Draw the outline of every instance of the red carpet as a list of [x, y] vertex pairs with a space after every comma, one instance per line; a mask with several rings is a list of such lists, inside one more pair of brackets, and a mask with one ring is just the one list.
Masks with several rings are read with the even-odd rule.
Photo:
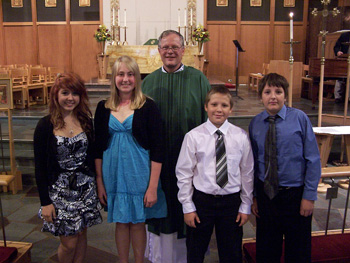
[[[350, 233], [345, 234], [337, 234], [325, 236], [316, 236], [312, 237], [312, 262], [317, 262], [321, 263], [326, 262], [334, 262], [341, 263], [350, 262]], [[243, 251], [245, 258], [248, 263], [256, 263], [256, 243], [247, 243], [243, 245]], [[283, 255], [282, 256], [282, 263], [284, 262]]]

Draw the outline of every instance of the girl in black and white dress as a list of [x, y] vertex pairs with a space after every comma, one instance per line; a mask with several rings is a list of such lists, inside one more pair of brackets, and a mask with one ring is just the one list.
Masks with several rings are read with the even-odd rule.
[[101, 223], [102, 219], [99, 210], [100, 205], [97, 197], [92, 148], [93, 138], [93, 128], [86, 90], [83, 82], [78, 75], [71, 73], [59, 75], [51, 89], [50, 98], [49, 115], [41, 119], [37, 125], [34, 135], [35, 172], [41, 204], [39, 215], [44, 221], [42, 231], [49, 232], [60, 237], [61, 242], [58, 251], [59, 262], [83, 262], [87, 245], [87, 227]]

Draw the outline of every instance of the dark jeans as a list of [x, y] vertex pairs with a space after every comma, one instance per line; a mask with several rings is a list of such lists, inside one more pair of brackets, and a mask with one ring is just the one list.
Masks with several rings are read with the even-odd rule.
[[225, 262], [229, 263], [242, 262], [242, 242], [243, 230], [236, 221], [236, 219], [241, 201], [240, 197], [240, 193], [237, 193], [224, 196], [217, 196], [206, 194], [195, 189], [192, 199], [196, 207], [199, 218], [201, 223], [197, 223], [196, 228], [188, 227], [187, 225], [187, 238], [186, 242], [187, 250], [187, 263], [200, 263], [204, 261], [205, 252], [206, 252], [215, 226], [216, 235], [219, 258], [221, 263]]
[[264, 192], [263, 187], [263, 183], [258, 179], [257, 192], [257, 199], [260, 218], [257, 218], [257, 232], [256, 236], [257, 252], [257, 263], [279, 263], [281, 258], [282, 253], [283, 235], [285, 239], [285, 263], [296, 263], [311, 262], [311, 224], [312, 216], [306, 217], [300, 215], [300, 207], [303, 191], [303, 186], [290, 188], [282, 188], [274, 199], [270, 200]]

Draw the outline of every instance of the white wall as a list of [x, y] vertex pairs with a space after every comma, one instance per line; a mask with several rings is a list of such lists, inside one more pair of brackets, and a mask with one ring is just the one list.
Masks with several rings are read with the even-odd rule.
[[[120, 0], [120, 20], [121, 26], [124, 26], [124, 9], [126, 9], [127, 15], [127, 41], [129, 45], [142, 45], [149, 39], [154, 38], [158, 38], [162, 31], [169, 29], [177, 30], [178, 20], [178, 10], [180, 7], [180, 14], [181, 26], [183, 26], [184, 20], [184, 10], [187, 6], [187, 0]], [[109, 29], [111, 24], [110, 0], [103, 0], [103, 22]], [[197, 24], [199, 23], [203, 24], [204, 10], [204, 0], [197, 0]], [[124, 30], [121, 28], [121, 40], [124, 41]], [[184, 34], [183, 29], [181, 29], [181, 33]]]

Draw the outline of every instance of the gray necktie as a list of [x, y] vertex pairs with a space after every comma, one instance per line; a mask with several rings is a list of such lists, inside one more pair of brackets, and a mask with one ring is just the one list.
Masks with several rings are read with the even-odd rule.
[[222, 188], [226, 187], [225, 186], [228, 182], [227, 166], [226, 157], [226, 153], [225, 149], [224, 138], [222, 132], [219, 130], [217, 130], [216, 133], [218, 137], [216, 141], [216, 181], [218, 185]]
[[279, 185], [278, 181], [277, 158], [276, 139], [275, 116], [271, 116], [268, 118], [269, 122], [269, 129], [266, 135], [265, 146], [265, 174], [264, 187], [264, 191], [268, 196], [272, 200], [277, 194]]

